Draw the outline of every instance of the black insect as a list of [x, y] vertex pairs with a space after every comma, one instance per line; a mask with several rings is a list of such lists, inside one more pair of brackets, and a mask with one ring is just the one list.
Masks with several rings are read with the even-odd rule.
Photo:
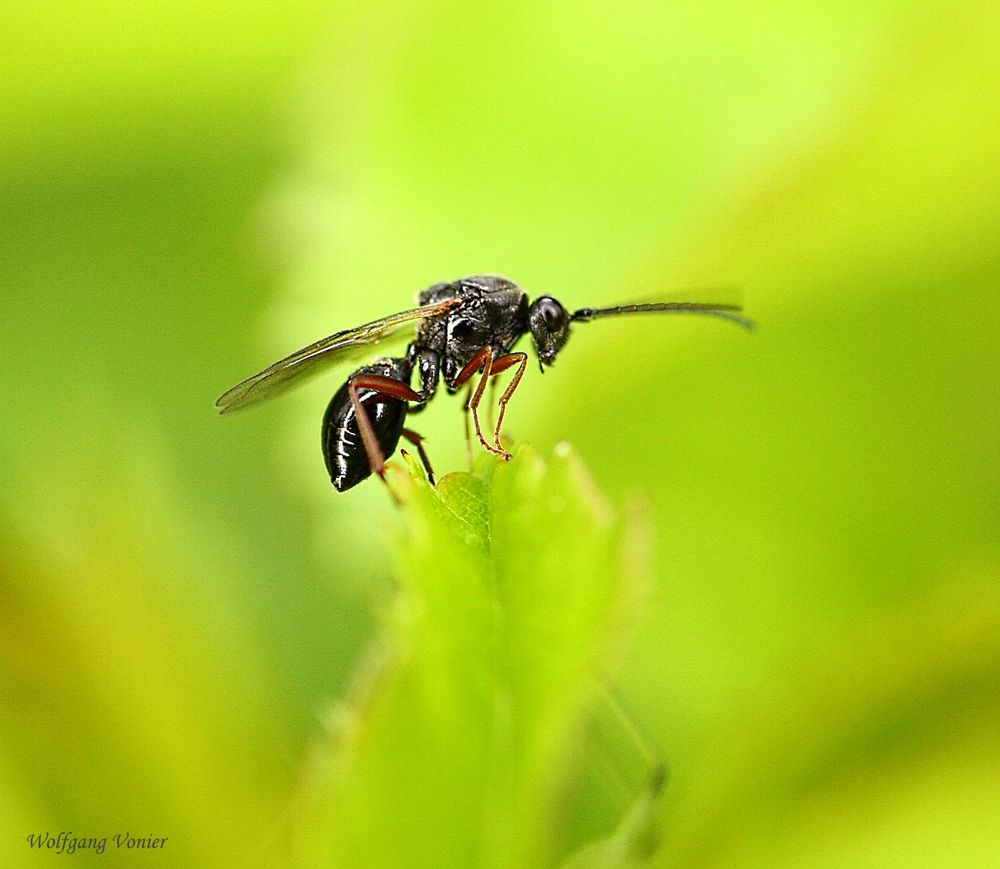
[[[383, 477], [385, 459], [394, 453], [401, 436], [414, 443], [432, 482], [433, 475], [419, 435], [405, 427], [406, 413], [420, 411], [433, 396], [441, 378], [450, 394], [469, 384], [466, 409], [471, 412], [475, 433], [484, 449], [506, 460], [511, 457], [499, 440], [506, 407], [527, 366], [527, 354], [511, 350], [523, 335], [530, 332], [541, 369], [553, 362], [570, 335], [570, 325], [616, 314], [689, 312], [720, 317], [752, 329], [752, 321], [738, 314], [739, 305], [683, 301], [666, 301], [601, 308], [583, 308], [570, 313], [553, 297], [541, 296], [529, 305], [527, 293], [512, 281], [496, 276], [474, 276], [432, 286], [419, 294], [419, 307], [326, 337], [282, 359], [226, 391], [215, 403], [221, 414], [240, 409], [270, 398], [360, 347], [374, 344], [416, 320], [416, 334], [402, 357], [383, 358], [354, 372], [334, 395], [323, 418], [322, 449], [332, 483], [338, 491], [346, 491], [374, 472]], [[478, 410], [488, 379], [511, 368], [517, 369], [499, 401], [497, 417], [490, 442], [483, 434]], [[415, 371], [418, 382], [415, 389], [410, 386]]]

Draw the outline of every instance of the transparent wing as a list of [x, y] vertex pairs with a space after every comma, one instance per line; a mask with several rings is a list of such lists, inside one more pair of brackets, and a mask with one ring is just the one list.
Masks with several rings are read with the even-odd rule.
[[303, 381], [305, 377], [318, 373], [333, 362], [344, 358], [350, 349], [374, 344], [388, 337], [408, 323], [442, 314], [461, 303], [462, 299], [452, 298], [388, 316], [356, 328], [335, 333], [317, 341], [278, 361], [227, 390], [214, 404], [222, 414], [247, 407], [280, 394]]

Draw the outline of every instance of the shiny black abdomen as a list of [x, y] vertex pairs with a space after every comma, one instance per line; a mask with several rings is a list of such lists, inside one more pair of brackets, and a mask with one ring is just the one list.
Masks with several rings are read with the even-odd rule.
[[[371, 475], [372, 471], [359, 429], [346, 381], [331, 400], [324, 415], [322, 426], [322, 447], [327, 469], [334, 487], [341, 492], [351, 488]], [[362, 406], [372, 424], [385, 460], [395, 452], [404, 424], [409, 404], [404, 400], [384, 395], [369, 388], [359, 388], [358, 394]], [[358, 369], [351, 377], [361, 374], [378, 374], [408, 383], [410, 372], [409, 363], [401, 358], [381, 361]]]

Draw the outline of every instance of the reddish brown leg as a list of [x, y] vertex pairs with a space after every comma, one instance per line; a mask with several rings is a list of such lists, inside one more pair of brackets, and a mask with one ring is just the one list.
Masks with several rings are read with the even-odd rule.
[[491, 366], [491, 376], [499, 373], [515, 365], [519, 367], [500, 399], [498, 416], [494, 430], [494, 444], [497, 448], [502, 450], [500, 439], [501, 428], [508, 402], [518, 385], [525, 371], [528, 357], [524, 352], [517, 352], [493, 359]]
[[490, 362], [486, 361], [483, 371], [469, 404], [469, 408], [472, 413], [475, 432], [482, 446], [488, 451], [506, 460], [510, 459], [510, 454], [501, 447], [496, 447], [488, 443], [483, 435], [478, 410], [485, 388], [486, 383], [490, 376]]
[[426, 452], [423, 446], [423, 436], [407, 428], [402, 428], [402, 436], [415, 445], [431, 486], [435, 486], [435, 480], [433, 470]]
[[384, 457], [368, 415], [364, 410], [358, 393], [359, 389], [367, 388], [394, 398], [407, 401], [419, 401], [419, 395], [403, 382], [385, 376], [370, 374], [362, 374], [352, 377], [348, 382], [348, 393], [352, 403], [362, 440], [371, 469], [384, 481]]
[[472, 469], [473, 459], [473, 453], [471, 439], [471, 433], [469, 421], [469, 406], [472, 396], [472, 385], [470, 381], [468, 386], [467, 393], [463, 407], [463, 413], [465, 442], [468, 462], [470, 470]]
[[483, 435], [478, 413], [478, 409], [487, 381], [491, 375], [492, 350], [491, 346], [484, 346], [475, 354], [456, 379], [455, 385], [459, 386], [469, 380], [473, 374], [481, 371], [482, 375], [475, 389], [466, 406], [472, 413], [473, 421], [476, 434], [484, 449], [507, 460], [510, 458], [510, 454], [501, 448], [495, 447], [489, 444]]
[[[496, 391], [498, 382], [496, 377], [491, 376], [489, 386], [489, 390], [490, 394], [487, 401], [488, 412], [487, 421], [487, 428], [494, 428], [494, 407], [496, 404]], [[491, 365], [491, 375], [497, 373], [495, 365]]]
[[492, 348], [488, 345], [480, 348], [474, 355], [458, 375], [455, 381], [455, 387], [456, 389], [469, 380], [474, 373], [481, 371], [485, 362], [492, 357]]

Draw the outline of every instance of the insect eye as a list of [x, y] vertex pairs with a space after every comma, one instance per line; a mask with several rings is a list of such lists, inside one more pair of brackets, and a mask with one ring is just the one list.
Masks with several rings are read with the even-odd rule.
[[535, 300], [529, 311], [528, 323], [539, 359], [544, 364], [552, 364], [555, 357], [568, 338], [570, 326], [570, 318], [564, 307], [555, 298], [544, 296]]
[[550, 299], [541, 299], [539, 306], [539, 311], [545, 325], [550, 328], [558, 326], [562, 319], [563, 311], [561, 305]]

